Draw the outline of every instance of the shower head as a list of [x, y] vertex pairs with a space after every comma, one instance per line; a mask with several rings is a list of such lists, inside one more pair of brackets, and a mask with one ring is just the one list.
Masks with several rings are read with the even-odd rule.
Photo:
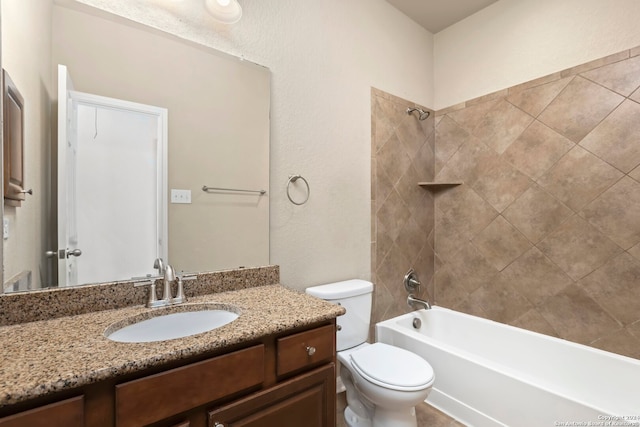
[[430, 116], [430, 112], [429, 111], [425, 111], [420, 108], [407, 108], [406, 112], [410, 115], [414, 112], [418, 112], [419, 116], [418, 117], [421, 122]]

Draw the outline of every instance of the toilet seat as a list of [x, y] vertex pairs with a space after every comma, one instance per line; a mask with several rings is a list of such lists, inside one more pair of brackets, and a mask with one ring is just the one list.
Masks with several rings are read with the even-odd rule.
[[374, 384], [388, 389], [402, 391], [417, 391], [427, 388], [433, 383], [434, 375], [432, 367], [423, 359], [417, 355], [406, 350], [383, 343], [373, 343], [350, 354], [351, 364], [356, 371], [363, 377]]

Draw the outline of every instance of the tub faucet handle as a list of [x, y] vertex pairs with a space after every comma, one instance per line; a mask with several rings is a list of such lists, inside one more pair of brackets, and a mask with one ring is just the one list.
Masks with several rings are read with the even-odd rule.
[[411, 293], [417, 290], [422, 285], [418, 278], [417, 274], [414, 269], [410, 269], [406, 274], [403, 281], [405, 288], [407, 292]]

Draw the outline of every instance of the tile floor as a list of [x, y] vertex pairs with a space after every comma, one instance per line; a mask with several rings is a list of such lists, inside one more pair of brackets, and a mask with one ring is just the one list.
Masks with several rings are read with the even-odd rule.
[[[418, 421], [418, 427], [459, 427], [464, 425], [427, 404], [423, 403], [416, 408]], [[343, 414], [346, 404], [346, 393], [341, 393], [337, 395], [337, 420], [336, 427], [347, 427]]]

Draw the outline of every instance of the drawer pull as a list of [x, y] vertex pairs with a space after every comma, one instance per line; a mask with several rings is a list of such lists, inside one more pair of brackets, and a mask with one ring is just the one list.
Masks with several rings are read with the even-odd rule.
[[312, 346], [307, 346], [306, 349], [307, 353], [309, 356], [313, 356], [316, 352], [316, 348]]
[[214, 427], [225, 427], [224, 424], [217, 422], [215, 422]]

